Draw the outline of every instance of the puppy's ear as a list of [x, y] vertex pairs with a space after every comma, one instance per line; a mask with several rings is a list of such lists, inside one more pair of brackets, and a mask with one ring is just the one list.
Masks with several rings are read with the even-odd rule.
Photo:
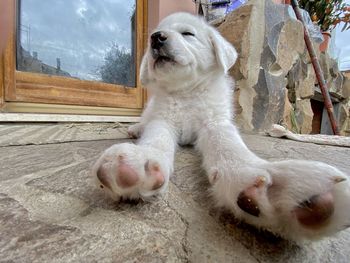
[[216, 58], [219, 65], [223, 67], [225, 73], [233, 66], [237, 58], [237, 53], [234, 47], [225, 39], [214, 29], [211, 29], [210, 35]]
[[143, 85], [147, 85], [150, 81], [149, 77], [148, 64], [148, 58], [147, 53], [143, 56], [140, 68], [140, 76], [141, 84]]

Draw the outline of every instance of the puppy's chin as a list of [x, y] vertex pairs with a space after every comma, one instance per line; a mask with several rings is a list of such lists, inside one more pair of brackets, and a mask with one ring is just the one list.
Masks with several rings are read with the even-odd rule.
[[159, 56], [153, 60], [153, 68], [155, 69], [160, 68], [169, 67], [173, 66], [177, 64], [176, 60], [170, 57], [164, 56]]

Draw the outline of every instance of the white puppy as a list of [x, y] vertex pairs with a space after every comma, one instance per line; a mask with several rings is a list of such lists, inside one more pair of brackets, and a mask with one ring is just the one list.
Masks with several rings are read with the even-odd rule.
[[203, 166], [207, 173], [217, 205], [230, 209], [236, 217], [258, 227], [263, 228], [290, 239], [313, 239], [332, 234], [350, 226], [350, 186], [348, 177], [336, 168], [320, 162], [295, 160], [268, 162], [258, 157], [246, 147], [233, 123], [232, 100], [233, 81], [227, 76], [227, 71], [234, 63], [237, 57], [235, 49], [213, 28], [202, 19], [186, 13], [176, 13], [165, 18], [150, 37], [149, 46], [141, 64], [141, 80], [151, 91], [153, 96], [143, 114], [141, 123], [131, 127], [129, 133], [135, 136], [141, 136], [136, 145], [127, 143], [114, 145], [105, 151], [93, 167], [93, 173], [101, 187], [115, 198], [145, 198], [156, 195], [165, 191], [174, 167], [174, 155], [177, 145], [193, 143], [203, 156]]

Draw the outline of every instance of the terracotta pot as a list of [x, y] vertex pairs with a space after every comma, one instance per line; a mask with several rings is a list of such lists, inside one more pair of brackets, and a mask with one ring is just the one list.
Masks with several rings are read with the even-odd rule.
[[329, 43], [331, 36], [332, 35], [328, 32], [322, 32], [323, 38], [324, 36], [324, 41], [320, 44], [319, 49], [322, 52], [326, 52], [328, 48]]

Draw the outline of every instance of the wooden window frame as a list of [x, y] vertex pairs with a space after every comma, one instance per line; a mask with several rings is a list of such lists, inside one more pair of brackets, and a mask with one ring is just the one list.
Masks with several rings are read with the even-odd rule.
[[4, 52], [1, 53], [0, 62], [0, 93], [2, 108], [6, 110], [6, 104], [26, 104], [31, 103], [36, 104], [55, 105], [57, 110], [57, 105], [68, 105], [80, 107], [85, 106], [88, 108], [107, 107], [115, 109], [122, 109], [123, 115], [127, 114], [129, 108], [132, 116], [136, 112], [140, 113], [145, 101], [145, 92], [141, 85], [139, 77], [139, 70], [142, 57], [147, 42], [147, 13], [148, 1], [144, 0], [136, 0], [137, 7], [136, 12], [136, 87], [134, 88], [94, 81], [79, 80], [65, 77], [20, 71], [16, 70], [16, 21], [17, 13], [16, 0], [0, 0], [6, 1], [9, 6], [10, 16], [11, 19], [7, 25], [9, 33]]

